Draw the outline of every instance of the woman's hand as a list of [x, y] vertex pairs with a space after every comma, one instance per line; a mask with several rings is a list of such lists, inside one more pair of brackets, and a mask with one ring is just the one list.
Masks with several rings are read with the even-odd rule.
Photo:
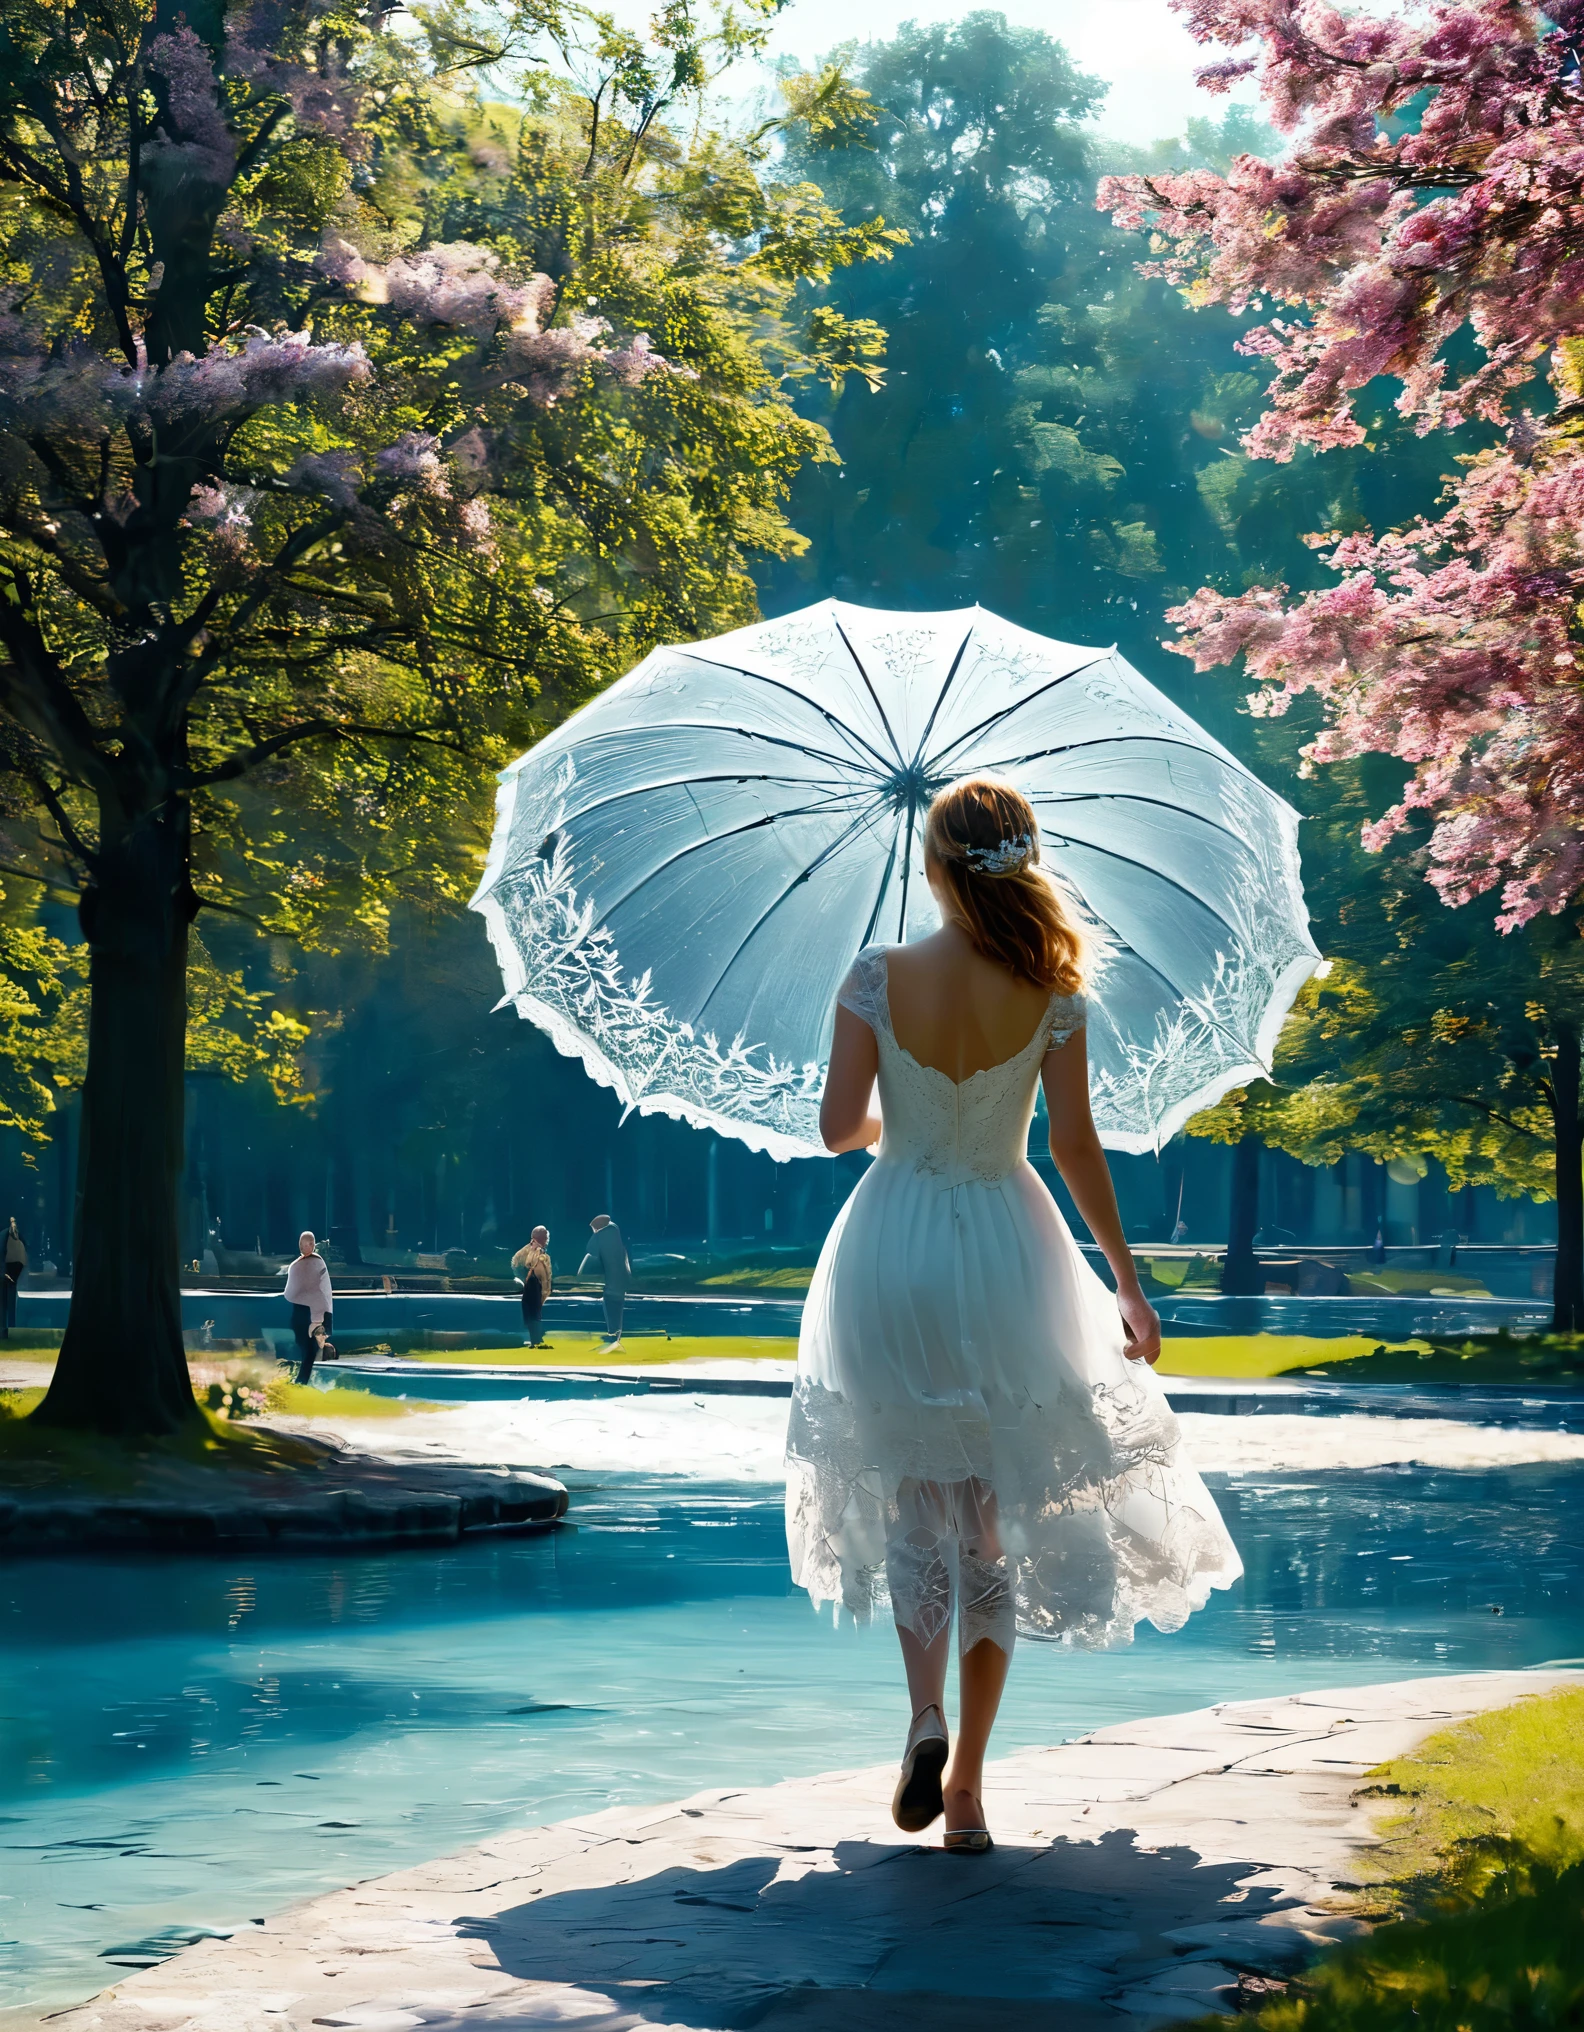
[[1129, 1288], [1118, 1291], [1117, 1302], [1127, 1336], [1124, 1352], [1131, 1360], [1142, 1360], [1151, 1365], [1157, 1361], [1161, 1350], [1161, 1323], [1158, 1315], [1136, 1282]]

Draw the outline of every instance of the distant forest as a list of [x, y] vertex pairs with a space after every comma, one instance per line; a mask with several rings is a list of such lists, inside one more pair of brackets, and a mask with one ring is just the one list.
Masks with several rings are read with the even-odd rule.
[[[1278, 465], [1250, 461], [1238, 441], [1259, 412], [1265, 370], [1235, 349], [1241, 323], [1137, 272], [1147, 248], [1095, 209], [1096, 181], [1107, 172], [1225, 165], [1234, 153], [1279, 145], [1245, 106], [1139, 151], [1105, 139], [1104, 84], [1079, 72], [1057, 41], [984, 12], [839, 53], [847, 78], [871, 97], [873, 126], [839, 146], [810, 126], [788, 128], [767, 174], [790, 185], [813, 184], [851, 227], [883, 218], [907, 243], [798, 286], [798, 306], [884, 329], [884, 351], [835, 379], [807, 374], [793, 383], [796, 412], [828, 431], [835, 458], [806, 460], [793, 478], [785, 512], [798, 541], [749, 559], [762, 613], [780, 614], [828, 596], [895, 609], [982, 605], [1059, 639], [1112, 643], [1314, 818], [1305, 830], [1306, 874], [1322, 950], [1336, 950], [1344, 898], [1363, 878], [1354, 801], [1373, 792], [1366, 770], [1348, 790], [1302, 780], [1296, 750], [1316, 724], [1304, 706], [1282, 721], [1252, 720], [1229, 672], [1200, 675], [1164, 648], [1166, 610], [1202, 585], [1320, 584], [1325, 571], [1303, 539], [1312, 531], [1389, 526], [1433, 507], [1451, 461], [1446, 439], [1416, 439], [1381, 397], [1366, 446]], [[302, 950], [229, 919], [204, 919], [201, 962], [281, 1011], [289, 1069], [214, 1054], [189, 1070], [183, 1251], [195, 1263], [216, 1232], [235, 1250], [285, 1251], [302, 1225], [332, 1236], [338, 1254], [451, 1249], [485, 1257], [519, 1244], [534, 1220], [566, 1235], [606, 1209], [641, 1243], [817, 1240], [856, 1173], [853, 1160], [781, 1167], [667, 1121], [619, 1121], [615, 1102], [510, 1011], [492, 1013], [500, 988], [481, 923], [440, 887], [394, 905], [389, 949]], [[1267, 1168], [1265, 1223], [1355, 1240], [1432, 1238], [1449, 1224], [1485, 1238], [1545, 1239], [1549, 1209], [1448, 1190], [1433, 1159], [1421, 1178], [1357, 1154], [1319, 1169], [1283, 1157]], [[1180, 1211], [1196, 1241], [1225, 1237], [1228, 1151], [1192, 1138], [1119, 1168], [1130, 1236], [1164, 1240]], [[39, 1257], [68, 1255], [76, 1106], [69, 1098], [46, 1120], [40, 1145], [7, 1131], [0, 1175]], [[64, 942], [77, 939], [73, 912], [47, 903], [39, 920]], [[457, 822], [485, 836], [492, 785]]]

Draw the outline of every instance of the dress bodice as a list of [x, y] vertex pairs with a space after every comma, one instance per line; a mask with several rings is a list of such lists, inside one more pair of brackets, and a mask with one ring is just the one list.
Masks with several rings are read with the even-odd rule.
[[860, 952], [839, 991], [837, 1001], [867, 1023], [877, 1039], [882, 1129], [878, 1162], [905, 1164], [946, 1184], [1001, 1180], [1026, 1160], [1027, 1140], [1042, 1063], [1047, 1053], [1062, 1046], [1086, 1021], [1085, 997], [1054, 995], [1033, 1035], [1019, 1053], [960, 1082], [914, 1058], [897, 1040], [891, 1022], [888, 988], [888, 948], [873, 945]]

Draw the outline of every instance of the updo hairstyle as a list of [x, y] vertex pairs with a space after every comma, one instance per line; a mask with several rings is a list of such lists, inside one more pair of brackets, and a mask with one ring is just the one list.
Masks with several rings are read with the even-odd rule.
[[1068, 995], [1081, 992], [1098, 958], [1095, 939], [1077, 903], [1040, 862], [1039, 825], [1028, 801], [1013, 785], [982, 775], [951, 784], [935, 797], [927, 814], [923, 838], [925, 857], [940, 873], [946, 891], [977, 952], [1039, 988]]

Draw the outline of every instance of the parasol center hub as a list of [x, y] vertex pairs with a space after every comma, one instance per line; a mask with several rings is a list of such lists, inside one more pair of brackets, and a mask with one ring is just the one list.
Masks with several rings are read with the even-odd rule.
[[897, 810], [902, 811], [911, 806], [922, 815], [937, 791], [949, 778], [931, 776], [921, 763], [916, 761], [896, 771], [885, 782], [882, 789]]

